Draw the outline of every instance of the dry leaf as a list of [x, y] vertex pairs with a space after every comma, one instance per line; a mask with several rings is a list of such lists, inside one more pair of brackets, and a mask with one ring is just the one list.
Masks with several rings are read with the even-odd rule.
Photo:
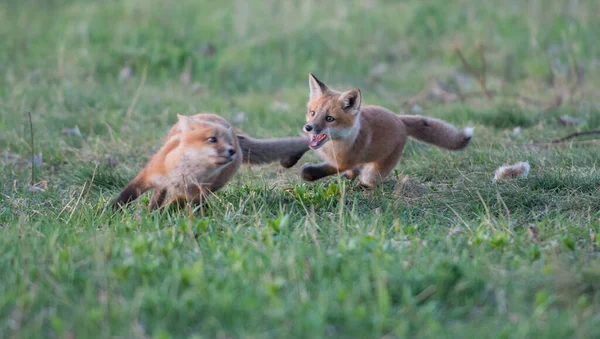
[[123, 68], [122, 68], [119, 74], [119, 81], [122, 82], [127, 80], [131, 77], [133, 72], [132, 71], [131, 67], [127, 66]]
[[64, 128], [61, 130], [61, 134], [63, 135], [72, 136], [77, 136], [81, 137], [81, 134], [79, 129], [78, 126], [73, 127], [75, 128]]
[[33, 185], [29, 185], [29, 191], [33, 193], [40, 192], [45, 192], [46, 189], [47, 191], [48, 185], [46, 180], [43, 180]]
[[584, 121], [583, 119], [577, 118], [572, 117], [567, 115], [564, 115], [557, 118], [560, 125], [565, 126], [574, 126], [582, 124]]
[[521, 177], [525, 178], [528, 174], [530, 169], [530, 165], [526, 162], [519, 162], [513, 165], [507, 165], [499, 167], [495, 172], [494, 181], [497, 181], [510, 178], [514, 178]]

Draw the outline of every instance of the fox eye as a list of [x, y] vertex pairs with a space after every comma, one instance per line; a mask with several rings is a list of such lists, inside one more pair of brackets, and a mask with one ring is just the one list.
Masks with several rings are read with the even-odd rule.
[[331, 116], [326, 116], [325, 119], [327, 122], [332, 122], [336, 119]]
[[213, 143], [217, 143], [217, 138], [215, 137], [210, 137], [206, 140], [208, 140], [208, 142]]
[[311, 111], [310, 113], [311, 117], [314, 117], [316, 113], [314, 112], [316, 111]]

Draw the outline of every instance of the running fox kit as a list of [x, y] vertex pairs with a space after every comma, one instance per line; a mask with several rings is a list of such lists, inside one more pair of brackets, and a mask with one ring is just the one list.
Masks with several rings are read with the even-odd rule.
[[304, 132], [310, 136], [309, 147], [326, 161], [316, 165], [310, 164], [303, 166], [301, 173], [303, 180], [313, 181], [339, 172], [349, 179], [359, 177], [361, 184], [372, 188], [390, 173], [400, 159], [408, 136], [450, 150], [458, 150], [467, 146], [473, 134], [473, 128], [458, 129], [441, 120], [417, 115], [398, 115], [383, 107], [368, 105], [361, 105], [361, 91], [357, 88], [342, 92], [330, 89], [311, 73], [309, 79], [310, 96]]
[[282, 166], [288, 168], [293, 166], [308, 149], [308, 139], [300, 137], [269, 139], [256, 139], [235, 132], [227, 120], [217, 115], [204, 113], [191, 116], [178, 115], [178, 121], [171, 129], [164, 144], [139, 173], [125, 188], [113, 202], [113, 207], [119, 208], [136, 199], [142, 194], [150, 189], [154, 189], [150, 204], [150, 209], [160, 208], [174, 202], [190, 202], [198, 205], [210, 192], [214, 192], [224, 186], [237, 171], [243, 162], [251, 164], [267, 163], [279, 160]]

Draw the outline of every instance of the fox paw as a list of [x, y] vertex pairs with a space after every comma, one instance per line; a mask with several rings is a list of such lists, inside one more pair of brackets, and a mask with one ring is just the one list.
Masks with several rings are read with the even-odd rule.
[[314, 181], [318, 179], [315, 172], [317, 169], [314, 165], [306, 164], [301, 169], [301, 176], [304, 181]]
[[341, 177], [346, 178], [344, 179], [352, 180], [356, 178], [360, 173], [360, 171], [359, 170], [354, 168], [354, 169], [347, 170], [342, 173]]
[[360, 189], [364, 191], [370, 191], [377, 185], [375, 184], [370, 184], [362, 182], [359, 182], [357, 186]]
[[371, 189], [377, 186], [379, 182], [379, 180], [378, 179], [371, 176], [365, 175], [361, 175], [359, 185], [361, 187], [364, 189]]
[[304, 154], [304, 152], [296, 155], [283, 158], [280, 161], [280, 165], [285, 168], [290, 168], [294, 166], [302, 157]]

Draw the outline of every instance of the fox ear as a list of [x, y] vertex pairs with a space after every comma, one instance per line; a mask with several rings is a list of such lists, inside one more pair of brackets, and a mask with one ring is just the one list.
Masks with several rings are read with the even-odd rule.
[[309, 76], [310, 100], [312, 100], [323, 95], [324, 94], [328, 91], [328, 87], [311, 73], [310, 72]]
[[181, 114], [177, 114], [178, 119], [179, 127], [181, 131], [188, 131], [191, 129], [189, 117]]
[[354, 88], [341, 94], [339, 98], [339, 101], [344, 112], [354, 114], [352, 115], [359, 113], [360, 109], [361, 101], [361, 93], [358, 88]]

